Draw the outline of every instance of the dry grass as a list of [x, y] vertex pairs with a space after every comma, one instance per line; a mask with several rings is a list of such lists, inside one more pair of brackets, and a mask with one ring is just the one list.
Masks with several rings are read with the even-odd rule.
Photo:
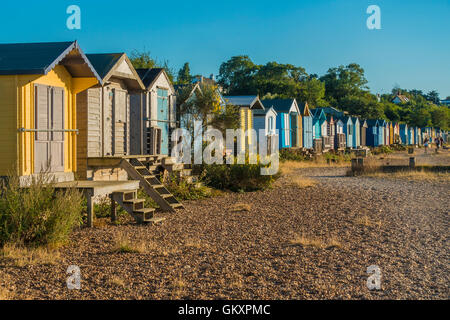
[[355, 220], [355, 221], [358, 225], [362, 225], [368, 227], [372, 227], [376, 226], [381, 227], [382, 223], [381, 220], [373, 220], [368, 217], [369, 216], [364, 216], [362, 217], [357, 217]]
[[95, 218], [93, 224], [94, 227], [96, 228], [103, 229], [108, 227], [110, 223], [110, 219], [106, 218]]
[[171, 281], [170, 286], [171, 291], [173, 294], [174, 298], [182, 298], [184, 295], [187, 287], [187, 283], [180, 277], [182, 276], [178, 276]]
[[115, 275], [114, 275], [109, 279], [109, 283], [113, 285], [114, 286], [121, 287], [125, 287], [125, 281], [121, 278]]
[[21, 267], [29, 265], [55, 265], [60, 258], [60, 252], [52, 248], [44, 247], [30, 248], [18, 246], [13, 244], [6, 244], [0, 251], [0, 257], [5, 260], [12, 261], [15, 266]]
[[237, 203], [231, 207], [231, 211], [232, 213], [245, 212], [249, 212], [251, 209], [251, 204], [245, 203]]
[[145, 242], [140, 240], [138, 241], [131, 241], [126, 235], [122, 233], [118, 233], [116, 236], [115, 241], [113, 252], [124, 253], [145, 253], [148, 251], [148, 247], [146, 243]]
[[231, 287], [235, 289], [240, 289], [244, 288], [244, 283], [242, 275], [241, 275], [237, 273], [233, 273], [231, 277], [228, 282]]
[[288, 160], [280, 163], [280, 168], [282, 173], [285, 174], [289, 174], [298, 169], [306, 168], [329, 167], [347, 167], [351, 165], [347, 162], [337, 162], [327, 163], [325, 159], [321, 158], [319, 158], [319, 159], [311, 161], [298, 161]]
[[8, 290], [5, 288], [0, 286], [0, 301], [8, 300], [12, 300], [14, 298], [12, 293]]
[[379, 178], [398, 179], [404, 179], [420, 181], [428, 180], [439, 181], [450, 181], [450, 173], [446, 172], [441, 172], [419, 171], [400, 171], [396, 172], [389, 173], [385, 172], [369, 172], [362, 175]]
[[321, 249], [326, 249], [335, 248], [333, 247], [341, 248], [342, 246], [341, 244], [336, 238], [332, 237], [328, 239], [324, 240], [316, 237], [307, 237], [303, 235], [296, 235], [294, 238], [289, 241], [291, 246], [302, 246], [306, 247], [309, 246]]
[[187, 247], [199, 249], [205, 247], [200, 240], [194, 239], [189, 239], [185, 240], [185, 246]]
[[316, 180], [300, 176], [292, 176], [294, 177], [290, 177], [289, 180], [288, 184], [302, 189], [305, 188], [307, 188], [315, 186], [317, 183], [317, 181]]

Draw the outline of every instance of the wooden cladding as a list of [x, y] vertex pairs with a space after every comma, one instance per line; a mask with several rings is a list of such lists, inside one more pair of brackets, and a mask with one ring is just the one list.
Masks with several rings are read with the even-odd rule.
[[35, 127], [37, 131], [35, 134], [35, 151], [34, 170], [36, 173], [48, 170], [52, 172], [64, 172], [64, 132], [61, 131], [64, 130], [64, 89], [62, 88], [39, 85], [35, 85]]

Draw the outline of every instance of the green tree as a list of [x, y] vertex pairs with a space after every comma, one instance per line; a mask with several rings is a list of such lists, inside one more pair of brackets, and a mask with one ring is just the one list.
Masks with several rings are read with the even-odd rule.
[[336, 68], [330, 68], [326, 74], [319, 79], [325, 83], [325, 98], [331, 105], [338, 106], [342, 104], [342, 99], [352, 96], [356, 97], [365, 95], [368, 89], [367, 84], [368, 82], [365, 77], [363, 68], [359, 65], [355, 63], [352, 63], [346, 66], [342, 65]]
[[256, 88], [254, 78], [260, 66], [255, 65], [249, 57], [244, 55], [240, 56], [235, 56], [223, 63], [221, 65], [219, 69], [218, 82], [222, 87], [226, 94], [232, 95], [251, 94], [256, 94], [258, 93]]
[[145, 69], [149, 68], [150, 69], [158, 67], [156, 60], [152, 58], [149, 51], [142, 51], [142, 52], [135, 49], [131, 52], [130, 59], [130, 60], [134, 68], [137, 69], [141, 68]]
[[426, 99], [431, 102], [437, 105], [441, 104], [440, 103], [440, 99], [439, 94], [436, 90], [433, 90], [427, 93], [429, 94], [426, 95]]
[[192, 89], [192, 86], [186, 86], [186, 88], [180, 95], [179, 99], [178, 111], [181, 117], [187, 120], [182, 125], [193, 133], [193, 121], [201, 121], [204, 131], [209, 125], [225, 133], [225, 129], [231, 129], [239, 127], [239, 111], [237, 107], [230, 105], [224, 105], [217, 87], [218, 86], [201, 83], [200, 86], [200, 90], [197, 90], [193, 95], [189, 95]]
[[367, 94], [361, 95], [362, 94], [355, 96], [351, 95], [341, 98], [341, 107], [344, 111], [348, 111], [352, 115], [357, 115], [367, 119], [381, 119], [385, 118], [384, 110], [383, 105], [378, 102], [375, 96], [369, 93], [365, 93]]
[[164, 68], [166, 72], [169, 77], [172, 83], [174, 79], [173, 70], [169, 66], [169, 64], [167, 60], [161, 63], [156, 59], [152, 58], [149, 51], [139, 51], [135, 49], [130, 53], [130, 60], [132, 64], [135, 69], [143, 68], [145, 69], [150, 68], [148, 69], [157, 68]]
[[188, 62], [186, 62], [183, 66], [178, 72], [177, 83], [180, 84], [187, 84], [191, 83], [193, 78], [190, 72], [190, 67]]
[[438, 127], [445, 130], [448, 130], [449, 128], [450, 112], [448, 107], [444, 106], [434, 108], [431, 112], [431, 120], [432, 124], [434, 127]]

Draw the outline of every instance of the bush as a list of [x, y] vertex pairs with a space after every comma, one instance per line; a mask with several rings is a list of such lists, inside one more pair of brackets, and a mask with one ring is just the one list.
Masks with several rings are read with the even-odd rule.
[[298, 149], [294, 149], [284, 148], [279, 151], [280, 162], [281, 161], [299, 161], [310, 160], [310, 158], [307, 158], [304, 153], [300, 150]]
[[165, 183], [166, 188], [179, 200], [195, 200], [207, 198], [211, 197], [215, 194], [211, 189], [203, 185], [199, 185], [191, 183], [189, 183], [184, 179], [177, 178], [176, 176], [172, 175]]
[[29, 187], [25, 188], [20, 188], [19, 179], [17, 176], [10, 176], [7, 181], [2, 183], [1, 189], [0, 208], [0, 245], [11, 243], [29, 245], [57, 245], [66, 242], [73, 228], [82, 224], [82, 208], [83, 198], [80, 192], [74, 189], [68, 189], [64, 191], [56, 191], [52, 183], [46, 183], [50, 180], [44, 175], [37, 178], [33, 178]]
[[384, 145], [382, 146], [376, 147], [372, 149], [372, 154], [376, 155], [383, 154], [389, 154], [393, 152], [393, 150], [388, 146]]
[[326, 161], [330, 161], [334, 163], [342, 163], [351, 161], [351, 154], [347, 153], [343, 154], [338, 154], [330, 152], [326, 153], [323, 156]]
[[261, 190], [265, 189], [271, 186], [272, 184], [279, 175], [272, 176], [270, 175], [261, 175], [261, 168], [265, 166], [261, 164], [239, 164], [225, 165], [212, 164], [212, 165], [203, 165], [203, 172], [204, 180], [207, 185], [220, 190], [228, 190], [242, 192]]

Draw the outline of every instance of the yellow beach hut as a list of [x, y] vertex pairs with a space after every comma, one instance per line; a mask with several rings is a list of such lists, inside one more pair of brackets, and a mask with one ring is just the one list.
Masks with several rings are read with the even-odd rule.
[[21, 183], [26, 184], [27, 178], [45, 171], [49, 173], [59, 182], [73, 180], [76, 169], [76, 139], [77, 135], [76, 104], [76, 94], [100, 82], [100, 78], [80, 48], [78, 42], [68, 42], [5, 44], [0, 44], [0, 108], [2, 112], [0, 119], [0, 145], [3, 150], [0, 155], [0, 176], [4, 176], [13, 170], [21, 177]]

